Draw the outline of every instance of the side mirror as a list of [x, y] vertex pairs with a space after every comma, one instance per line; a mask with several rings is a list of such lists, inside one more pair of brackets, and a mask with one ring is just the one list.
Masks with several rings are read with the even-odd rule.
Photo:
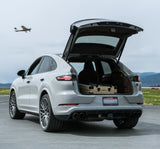
[[19, 71], [18, 71], [17, 75], [22, 77], [23, 80], [25, 77], [25, 70], [21, 70]]

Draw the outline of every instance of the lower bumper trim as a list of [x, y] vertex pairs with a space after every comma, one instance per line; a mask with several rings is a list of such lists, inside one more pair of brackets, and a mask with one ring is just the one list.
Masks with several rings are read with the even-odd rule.
[[55, 115], [56, 118], [60, 120], [93, 120], [91, 119], [96, 120], [101, 120], [106, 119], [111, 120], [119, 118], [137, 117], [139, 118], [142, 114], [142, 110], [87, 110], [89, 111], [85, 110], [78, 110], [73, 112], [69, 115]]

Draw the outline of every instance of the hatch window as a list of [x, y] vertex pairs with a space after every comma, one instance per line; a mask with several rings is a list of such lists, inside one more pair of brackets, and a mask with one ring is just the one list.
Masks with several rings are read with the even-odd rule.
[[82, 36], [77, 39], [75, 43], [90, 43], [99, 44], [108, 45], [114, 47], [116, 47], [120, 39], [117, 37], [109, 36], [97, 35], [93, 35], [91, 36]]

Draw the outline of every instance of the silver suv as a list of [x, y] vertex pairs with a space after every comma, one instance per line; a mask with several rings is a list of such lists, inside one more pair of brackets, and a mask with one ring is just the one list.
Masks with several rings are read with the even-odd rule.
[[16, 119], [23, 119], [26, 113], [30, 113], [39, 115], [40, 123], [41, 126], [44, 131], [57, 131], [63, 128], [64, 121], [72, 120], [89, 121], [112, 120], [118, 128], [130, 128], [135, 127], [142, 112], [143, 97], [141, 89], [141, 85], [139, 77], [119, 61], [122, 54], [127, 38], [143, 30], [142, 28], [130, 24], [100, 19], [90, 19], [88, 20], [84, 20], [78, 21], [72, 24], [70, 30], [71, 34], [63, 54], [63, 56], [51, 55], [47, 55], [40, 57], [36, 60], [33, 63], [27, 71], [23, 70], [18, 72], [19, 77], [12, 84], [10, 92], [9, 111], [11, 118]]

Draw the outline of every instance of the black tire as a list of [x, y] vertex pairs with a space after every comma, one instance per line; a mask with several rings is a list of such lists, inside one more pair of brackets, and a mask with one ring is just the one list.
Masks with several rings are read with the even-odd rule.
[[113, 121], [116, 126], [121, 129], [130, 129], [134, 127], [135, 127], [138, 122], [139, 118], [135, 117], [136, 118], [130, 118], [118, 119], [114, 119]]
[[17, 107], [16, 96], [15, 91], [11, 91], [9, 101], [9, 114], [12, 119], [23, 119], [25, 117], [25, 113], [20, 112]]
[[63, 121], [61, 121], [55, 118], [55, 117], [52, 111], [50, 100], [48, 95], [46, 94], [42, 96], [40, 100], [39, 109], [39, 116], [40, 124], [43, 130], [47, 132], [56, 132], [62, 130], [63, 126]]

